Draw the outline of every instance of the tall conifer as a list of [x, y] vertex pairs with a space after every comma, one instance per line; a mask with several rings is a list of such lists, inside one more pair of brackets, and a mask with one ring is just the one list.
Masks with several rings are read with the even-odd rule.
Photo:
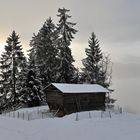
[[[21, 86], [19, 83], [19, 78], [21, 75], [21, 71], [25, 68], [26, 62], [26, 60], [24, 54], [22, 50], [22, 46], [20, 45], [19, 38], [19, 34], [18, 36], [14, 30], [11, 35], [7, 38], [7, 42], [6, 40], [7, 45], [5, 45], [5, 49], [1, 56], [0, 64], [1, 74], [1, 87], [3, 95], [5, 95], [5, 97], [9, 98], [8, 100], [14, 104], [16, 104], [17, 103], [19, 98], [20, 92], [19, 94]], [[23, 79], [23, 78], [24, 77], [20, 78]]]
[[97, 39], [95, 34], [93, 33], [92, 33], [90, 38], [88, 42], [89, 44], [89, 48], [86, 48], [85, 51], [87, 56], [86, 58], [82, 60], [84, 67], [82, 70], [83, 72], [82, 74], [84, 78], [85, 82], [92, 83], [98, 83], [99, 85], [99, 78], [101, 67], [100, 63], [102, 58], [103, 58], [103, 56], [100, 48], [98, 39]]
[[111, 83], [112, 66], [111, 61], [109, 57], [110, 56], [105, 56], [102, 52], [100, 47], [99, 42], [94, 33], [92, 33], [90, 38], [89, 39], [88, 44], [89, 42], [89, 48], [86, 48], [85, 50], [87, 57], [84, 59], [82, 61], [84, 68], [82, 68], [81, 79], [84, 82], [94, 84], [99, 84], [105, 87], [109, 87]]
[[76, 30], [72, 27], [76, 25], [76, 23], [69, 22], [68, 19], [72, 17], [67, 14], [70, 10], [68, 10], [64, 8], [60, 9], [59, 7], [58, 12], [60, 14], [56, 15], [60, 18], [59, 23], [57, 29], [57, 31], [59, 35], [59, 40], [58, 44], [59, 50], [59, 54], [58, 59], [59, 57], [58, 74], [58, 82], [71, 83], [73, 82], [76, 70], [73, 64], [72, 64], [74, 61], [71, 51], [71, 49], [69, 47], [71, 43], [72, 39], [74, 39], [73, 35], [76, 34], [77, 30]]
[[58, 51], [56, 47], [57, 47], [56, 42], [58, 37], [55, 31], [56, 31], [56, 28], [51, 18], [50, 18], [46, 20], [46, 21], [43, 25], [43, 26], [39, 31], [37, 35], [34, 35], [34, 36], [31, 41], [30, 46], [32, 47], [30, 51], [30, 64], [31, 66], [36, 68], [37, 74], [42, 80], [43, 87], [44, 86], [45, 86], [51, 82], [55, 82], [56, 78], [56, 71], [57, 55]]

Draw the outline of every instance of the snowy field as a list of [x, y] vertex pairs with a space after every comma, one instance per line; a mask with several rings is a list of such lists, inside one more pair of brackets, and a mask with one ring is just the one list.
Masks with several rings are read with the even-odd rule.
[[[69, 115], [66, 116], [62, 118], [51, 118], [37, 119], [29, 121], [14, 118], [6, 116], [1, 115], [0, 118], [0, 139], [3, 140], [139, 140], [140, 138], [140, 116], [124, 113], [121, 114], [111, 113], [111, 118], [110, 118], [108, 113], [102, 114], [103, 117], [101, 119], [101, 112], [99, 111], [94, 111], [90, 112], [83, 112], [78, 114], [78, 121], [76, 121], [76, 113]], [[29, 111], [33, 110], [31, 109], [24, 109], [24, 110]], [[22, 112], [23, 110], [19, 110]]]

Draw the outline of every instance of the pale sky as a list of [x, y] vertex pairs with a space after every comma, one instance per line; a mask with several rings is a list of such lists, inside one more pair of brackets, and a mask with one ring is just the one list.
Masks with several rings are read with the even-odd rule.
[[[116, 90], [117, 97], [118, 97], [122, 105], [129, 106], [134, 109], [136, 108], [136, 104], [140, 105], [139, 101], [140, 95], [139, 91], [140, 83], [140, 14], [140, 1], [138, 0], [0, 0], [0, 50], [2, 50], [6, 40], [9, 35], [14, 30], [20, 35], [21, 39], [24, 49], [28, 49], [30, 45], [28, 45], [33, 33], [37, 33], [42, 26], [45, 21], [48, 17], [52, 17], [53, 21], [57, 23], [59, 18], [56, 16], [58, 8], [64, 7], [70, 10], [69, 14], [72, 16], [71, 21], [78, 23], [75, 27], [78, 31], [71, 45], [73, 55], [75, 59], [78, 66], [81, 66], [81, 59], [85, 57], [84, 49], [88, 46], [88, 39], [92, 32], [96, 32], [95, 33], [100, 42], [102, 50], [110, 54], [114, 64], [113, 69], [113, 86]], [[137, 95], [134, 98], [134, 100], [131, 95]], [[136, 101], [135, 106], [131, 104]], [[130, 98], [132, 102], [130, 105]], [[131, 90], [131, 89], [133, 89], [133, 94]]]

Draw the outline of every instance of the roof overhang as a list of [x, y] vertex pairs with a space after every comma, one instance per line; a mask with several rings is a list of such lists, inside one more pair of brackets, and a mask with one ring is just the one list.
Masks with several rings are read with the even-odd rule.
[[110, 93], [111, 91], [107, 89], [100, 85], [96, 84], [74, 84], [60, 83], [52, 83], [45, 88], [46, 89], [51, 85], [52, 85], [62, 92], [63, 93]]

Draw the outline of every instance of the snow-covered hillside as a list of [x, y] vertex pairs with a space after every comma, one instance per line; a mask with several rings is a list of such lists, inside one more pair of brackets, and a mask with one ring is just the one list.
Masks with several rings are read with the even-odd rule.
[[75, 121], [76, 117], [76, 114], [74, 114], [68, 115], [62, 118], [54, 118], [38, 119], [30, 121], [27, 121], [19, 119], [12, 118], [7, 116], [8, 117], [6, 117], [2, 115], [0, 117], [0, 139], [3, 140], [139, 140], [140, 138], [140, 116], [125, 113], [121, 114], [118, 114], [112, 113], [112, 117], [110, 118], [107, 113], [103, 115], [103, 118], [101, 118], [101, 112], [99, 111], [92, 111], [91, 113], [90, 111], [91, 119], [89, 116], [89, 112], [83, 112], [78, 114], [78, 121]]

